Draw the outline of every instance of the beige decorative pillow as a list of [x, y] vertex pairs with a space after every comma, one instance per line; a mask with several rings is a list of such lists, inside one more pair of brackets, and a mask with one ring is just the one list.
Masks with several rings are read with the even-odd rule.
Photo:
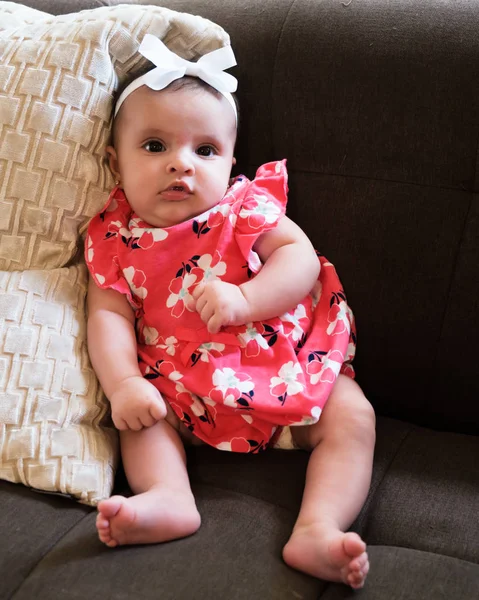
[[0, 478], [48, 491], [55, 491], [74, 496], [84, 503], [94, 504], [111, 492], [116, 462], [117, 437], [108, 417], [108, 408], [89, 361], [86, 345], [85, 297], [87, 282], [87, 272], [84, 264], [61, 269], [0, 272], [0, 319], [2, 323], [0, 366]]
[[56, 17], [9, 2], [0, 2], [0, 269], [7, 270], [53, 268], [63, 267], [75, 255], [78, 244], [78, 232], [105, 202], [112, 180], [104, 158], [104, 149], [108, 140], [113, 92], [129, 73], [146, 62], [136, 51], [145, 33], [157, 35], [173, 50], [189, 60], [228, 43], [228, 36], [221, 28], [204, 19], [154, 6], [122, 5], [91, 10]]
[[145, 60], [136, 52], [145, 32], [158, 36], [174, 51], [189, 61], [230, 42], [226, 32], [206, 19], [155, 6], [117, 5], [55, 17], [15, 3], [0, 1], [0, 270], [0, 478], [45, 490], [69, 494], [90, 505], [111, 494], [118, 442], [107, 416], [108, 405], [98, 386], [87, 356], [84, 305], [86, 290], [86, 269], [77, 259], [88, 220], [104, 205], [113, 182], [103, 154], [109, 136], [113, 92], [128, 74], [141, 68]]

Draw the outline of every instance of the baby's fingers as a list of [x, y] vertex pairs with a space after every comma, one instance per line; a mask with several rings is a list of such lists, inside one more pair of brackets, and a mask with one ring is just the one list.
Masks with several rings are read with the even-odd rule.
[[139, 417], [130, 417], [126, 422], [127, 426], [127, 430], [128, 429], [135, 431], [140, 431], [143, 427], [143, 425]]
[[215, 313], [214, 309], [211, 304], [212, 303], [207, 303], [199, 312], [201, 320], [208, 326], [208, 330], [212, 333], [214, 333], [210, 330], [209, 325], [210, 321], [213, 317]]
[[203, 283], [200, 284], [199, 283], [193, 291], [192, 294], [193, 299], [198, 300], [203, 293], [205, 289], [205, 284]]
[[208, 302], [206, 295], [202, 294], [196, 301], [195, 308], [197, 312], [197, 313], [201, 315], [202, 311], [204, 310]]
[[223, 319], [221, 315], [217, 313], [215, 313], [206, 321], [207, 325], [207, 330], [208, 328], [209, 333], [214, 334], [218, 333], [223, 325]]
[[120, 431], [124, 431], [128, 429], [129, 428], [125, 420], [121, 418], [113, 418], [113, 422], [117, 430], [118, 429]]
[[194, 306], [197, 313], [201, 316], [201, 312], [205, 307], [208, 302], [208, 296], [204, 293], [205, 289], [205, 285], [200, 285], [194, 289], [192, 294], [194, 302]]
[[161, 403], [156, 403], [151, 405], [149, 411], [149, 413], [154, 422], [153, 424], [165, 418], [166, 414], [166, 408], [162, 400]]
[[142, 426], [148, 428], [154, 425], [157, 421], [150, 413], [150, 411], [148, 411], [141, 415], [139, 419]]

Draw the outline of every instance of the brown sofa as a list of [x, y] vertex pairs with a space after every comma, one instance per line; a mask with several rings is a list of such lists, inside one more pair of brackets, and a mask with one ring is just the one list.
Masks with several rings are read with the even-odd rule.
[[[363, 591], [354, 592], [342, 585], [324, 583], [287, 568], [280, 555], [298, 511], [307, 460], [306, 453], [271, 451], [256, 456], [234, 455], [203, 447], [189, 450], [189, 470], [204, 524], [193, 537], [161, 545], [108, 549], [95, 537], [95, 510], [65, 499], [39, 493], [0, 480], [0, 599], [181, 600], [293, 600], [354, 598], [372, 600], [473, 600], [479, 598], [479, 382], [477, 360], [479, 325], [479, 4], [473, 0], [397, 0], [386, 2], [363, 0], [157, 0], [158, 5], [201, 15], [221, 24], [231, 36], [238, 63], [241, 127], [237, 152], [238, 170], [251, 175], [260, 163], [287, 157], [290, 175], [289, 215], [305, 229], [316, 245], [337, 266], [356, 316], [358, 332], [357, 378], [378, 413], [377, 442], [373, 480], [367, 503], [353, 526], [368, 542], [372, 570]], [[23, 3], [55, 14], [110, 4], [99, 0], [27, 0]], [[124, 492], [127, 483], [119, 472], [116, 487]]]

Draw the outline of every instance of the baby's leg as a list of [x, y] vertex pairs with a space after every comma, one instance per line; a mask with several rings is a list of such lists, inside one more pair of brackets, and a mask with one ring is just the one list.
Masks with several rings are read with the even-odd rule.
[[97, 527], [100, 540], [111, 547], [126, 544], [141, 544], [162, 542], [191, 535], [198, 530], [201, 521], [191, 489], [186, 468], [185, 453], [182, 442], [177, 432], [165, 419], [153, 426], [137, 431], [128, 430], [120, 433], [122, 459], [129, 484], [135, 495], [131, 497], [115, 496], [100, 502], [98, 506]]
[[308, 466], [304, 494], [299, 515], [291, 536], [283, 551], [283, 557], [290, 566], [325, 580], [343, 582], [354, 588], [362, 588], [369, 568], [366, 545], [356, 533], [345, 533], [360, 511], [366, 498], [370, 484], [375, 437], [375, 422], [374, 411], [357, 384], [348, 377], [340, 375], [318, 423], [308, 427], [292, 427], [294, 440], [302, 447], [312, 451]]

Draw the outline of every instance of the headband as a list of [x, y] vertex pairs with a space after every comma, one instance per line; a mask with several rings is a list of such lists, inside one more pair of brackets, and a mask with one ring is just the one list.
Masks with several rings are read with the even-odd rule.
[[123, 103], [130, 94], [141, 86], [145, 85], [156, 91], [166, 88], [170, 83], [186, 75], [198, 77], [222, 94], [228, 101], [233, 109], [237, 121], [237, 112], [235, 103], [231, 93], [237, 90], [237, 79], [223, 70], [237, 64], [231, 46], [225, 46], [200, 57], [198, 61], [194, 63], [186, 60], [173, 53], [160, 39], [150, 34], [146, 34], [138, 50], [142, 55], [154, 64], [156, 68], [139, 77], [127, 86], [120, 96], [116, 104], [114, 114], [115, 118]]

